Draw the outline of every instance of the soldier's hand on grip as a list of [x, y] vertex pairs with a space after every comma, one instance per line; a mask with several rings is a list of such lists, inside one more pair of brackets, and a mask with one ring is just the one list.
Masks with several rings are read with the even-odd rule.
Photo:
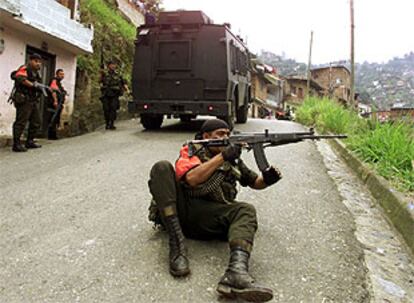
[[242, 151], [242, 147], [239, 145], [228, 145], [222, 152], [223, 159], [232, 163], [234, 163], [236, 159], [238, 159], [240, 156]]
[[263, 173], [262, 171], [262, 176], [265, 183], [268, 186], [272, 185], [279, 181], [282, 177], [282, 176], [281, 172], [277, 169], [274, 167], [272, 166], [266, 170]]

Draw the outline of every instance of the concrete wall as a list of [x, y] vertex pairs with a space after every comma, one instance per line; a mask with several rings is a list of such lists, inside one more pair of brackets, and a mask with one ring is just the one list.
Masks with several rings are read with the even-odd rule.
[[15, 14], [19, 13], [20, 7], [20, 0], [0, 0], [0, 9], [7, 11], [11, 13]]
[[145, 23], [145, 18], [143, 13], [139, 9], [132, 1], [128, 0], [117, 0], [118, 7], [121, 12], [137, 27]]
[[260, 78], [257, 74], [254, 74], [253, 73], [251, 82], [252, 82], [251, 90], [252, 94], [252, 98], [257, 98], [262, 100], [266, 100], [267, 98], [267, 87], [266, 83], [262, 80]]
[[9, 13], [16, 14], [17, 9], [19, 17], [17, 16], [13, 19], [57, 38], [67, 42], [71, 45], [75, 46], [81, 50], [87, 52], [92, 52], [92, 48], [93, 30], [88, 28], [81, 24], [71, 19], [69, 9], [54, 0], [0, 0], [0, 8]]
[[[0, 136], [11, 136], [11, 126], [14, 120], [15, 114], [15, 110], [13, 106], [9, 105], [6, 101], [13, 87], [13, 83], [10, 77], [10, 73], [21, 65], [25, 63], [26, 51], [26, 46], [29, 45], [36, 48], [41, 48], [42, 40], [35, 36], [28, 36], [24, 33], [8, 27], [4, 27], [0, 32], [0, 36], [5, 40], [5, 51], [0, 56], [0, 64], [2, 72], [0, 74]], [[65, 79], [62, 83], [69, 94], [66, 103], [62, 116], [62, 123], [68, 121], [73, 111], [73, 107], [76, 72], [76, 56], [56, 45], [49, 45], [48, 53], [56, 55], [56, 68], [61, 68], [65, 70]]]

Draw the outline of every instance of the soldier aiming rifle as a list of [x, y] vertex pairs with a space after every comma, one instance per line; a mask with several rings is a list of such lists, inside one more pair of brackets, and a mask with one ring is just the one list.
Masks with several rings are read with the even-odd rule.
[[[249, 261], [258, 224], [255, 208], [252, 204], [236, 201], [238, 181], [242, 186], [258, 190], [266, 188], [278, 182], [283, 177], [278, 169], [268, 163], [264, 153], [264, 148], [298, 142], [308, 139], [337, 138], [344, 138], [344, 135], [324, 136], [315, 136], [313, 131], [298, 133], [241, 133], [230, 135], [229, 125], [219, 118], [205, 121], [195, 139], [186, 143], [180, 151], [180, 155], [174, 167], [167, 161], [159, 161], [151, 168], [149, 186], [153, 199], [150, 208], [149, 219], [164, 226], [169, 236], [169, 270], [174, 277], [187, 276], [190, 272], [189, 262], [183, 236], [199, 240], [220, 239], [228, 241], [230, 250], [230, 258], [228, 266], [217, 287], [217, 291], [220, 295], [232, 299], [238, 298], [253, 302], [264, 302], [273, 299], [273, 293], [271, 289], [258, 285], [249, 274]], [[261, 171], [260, 175], [248, 168], [240, 158], [242, 147], [253, 150], [257, 165]]]

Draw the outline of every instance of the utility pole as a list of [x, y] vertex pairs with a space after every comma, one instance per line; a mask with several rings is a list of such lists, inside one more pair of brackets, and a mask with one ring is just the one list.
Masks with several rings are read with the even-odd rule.
[[307, 71], [307, 90], [306, 95], [308, 99], [310, 94], [310, 89], [311, 71], [311, 61], [312, 53], [313, 35], [313, 31], [311, 31], [310, 44], [309, 53], [309, 57]]
[[354, 52], [354, 30], [355, 26], [354, 21], [354, 4], [353, 0], [350, 0], [350, 4], [351, 24], [351, 56], [350, 61], [351, 59], [351, 65], [350, 94], [350, 101], [351, 109], [355, 111], [355, 97], [354, 99], [355, 94], [354, 87], [355, 77], [355, 73]]

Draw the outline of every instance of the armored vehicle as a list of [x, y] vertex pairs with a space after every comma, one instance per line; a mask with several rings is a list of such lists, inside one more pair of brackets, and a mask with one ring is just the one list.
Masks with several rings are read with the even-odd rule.
[[161, 12], [157, 21], [153, 24], [146, 24], [137, 28], [137, 35], [132, 79], [133, 101], [129, 101], [128, 108], [130, 113], [140, 113], [141, 121], [145, 129], [155, 129], [160, 127], [165, 116], [179, 118], [183, 121], [188, 121], [199, 115], [215, 116], [225, 120], [233, 127], [233, 122], [246, 123], [250, 98], [249, 52], [242, 39], [231, 32], [229, 24], [215, 24], [202, 11], [174, 11], [170, 12]]

